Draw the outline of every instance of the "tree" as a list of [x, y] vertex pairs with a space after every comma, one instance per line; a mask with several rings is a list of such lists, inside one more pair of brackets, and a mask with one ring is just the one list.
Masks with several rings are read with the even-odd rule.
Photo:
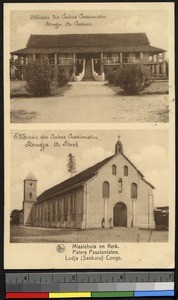
[[73, 156], [71, 152], [68, 156], [67, 171], [71, 174], [71, 178], [76, 172], [76, 160], [74, 154]]
[[13, 224], [17, 224], [17, 226], [20, 222], [20, 210], [14, 209], [11, 213], [11, 217], [10, 215], [11, 219], [11, 223]]

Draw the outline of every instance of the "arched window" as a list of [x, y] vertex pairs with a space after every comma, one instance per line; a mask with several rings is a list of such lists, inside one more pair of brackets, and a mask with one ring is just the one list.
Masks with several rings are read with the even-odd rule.
[[132, 183], [131, 186], [131, 198], [133, 199], [137, 199], [137, 184], [136, 183]]
[[32, 193], [30, 192], [29, 194], [29, 198], [32, 198]]
[[120, 177], [118, 180], [118, 191], [121, 192], [122, 192], [122, 179]]
[[109, 198], [110, 194], [109, 196], [110, 193], [109, 188], [110, 190], [109, 183], [106, 181], [103, 182], [102, 190], [103, 198]]
[[124, 166], [124, 176], [128, 176], [128, 167], [126, 166]]
[[116, 170], [117, 172], [116, 166], [117, 165], [112, 165], [112, 175], [116, 175]]

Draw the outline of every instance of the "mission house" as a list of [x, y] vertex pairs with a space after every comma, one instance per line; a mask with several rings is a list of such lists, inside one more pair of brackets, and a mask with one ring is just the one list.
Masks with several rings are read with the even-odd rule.
[[24, 179], [24, 195], [23, 208], [21, 212], [21, 224], [28, 226], [34, 226], [83, 229], [94, 228], [106, 228], [115, 226], [128, 227], [133, 227], [154, 228], [154, 219], [153, 215], [154, 205], [153, 189], [155, 188], [152, 184], [145, 180], [144, 176], [130, 160], [124, 154], [122, 144], [118, 136], [118, 140], [115, 146], [115, 152], [112, 156], [108, 157], [103, 160], [70, 178], [46, 190], [37, 197], [37, 179], [31, 173]]
[[115, 34], [76, 34], [44, 35], [30, 35], [26, 48], [21, 49], [11, 52], [10, 69], [11, 79], [25, 79], [27, 67], [29, 62], [46, 58], [53, 68], [56, 74], [63, 73], [72, 81], [93, 80], [100, 81], [104, 81], [108, 72], [115, 70], [129, 64], [140, 64], [145, 66], [149, 69], [151, 76], [157, 78], [168, 77], [168, 64], [165, 58], [165, 50], [150, 45], [149, 41], [145, 33], [117, 33]]

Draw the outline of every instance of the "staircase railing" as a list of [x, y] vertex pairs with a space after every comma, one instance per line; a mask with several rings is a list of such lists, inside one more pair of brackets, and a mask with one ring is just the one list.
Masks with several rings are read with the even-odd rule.
[[82, 80], [85, 74], [85, 65], [86, 61], [87, 60], [83, 59], [83, 67], [82, 72], [81, 72], [77, 75], [73, 74], [73, 80], [77, 82], [83, 81]]
[[105, 76], [104, 72], [102, 73], [101, 74], [101, 75], [97, 73], [94, 69], [94, 59], [91, 59], [92, 69], [92, 73], [96, 81], [104, 81], [105, 80]]

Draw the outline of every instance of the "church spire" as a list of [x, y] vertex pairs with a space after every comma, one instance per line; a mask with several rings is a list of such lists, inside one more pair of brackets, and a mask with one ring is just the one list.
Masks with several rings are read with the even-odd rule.
[[115, 154], [123, 153], [123, 146], [120, 140], [120, 136], [118, 134], [118, 140], [116, 144], [115, 145]]

